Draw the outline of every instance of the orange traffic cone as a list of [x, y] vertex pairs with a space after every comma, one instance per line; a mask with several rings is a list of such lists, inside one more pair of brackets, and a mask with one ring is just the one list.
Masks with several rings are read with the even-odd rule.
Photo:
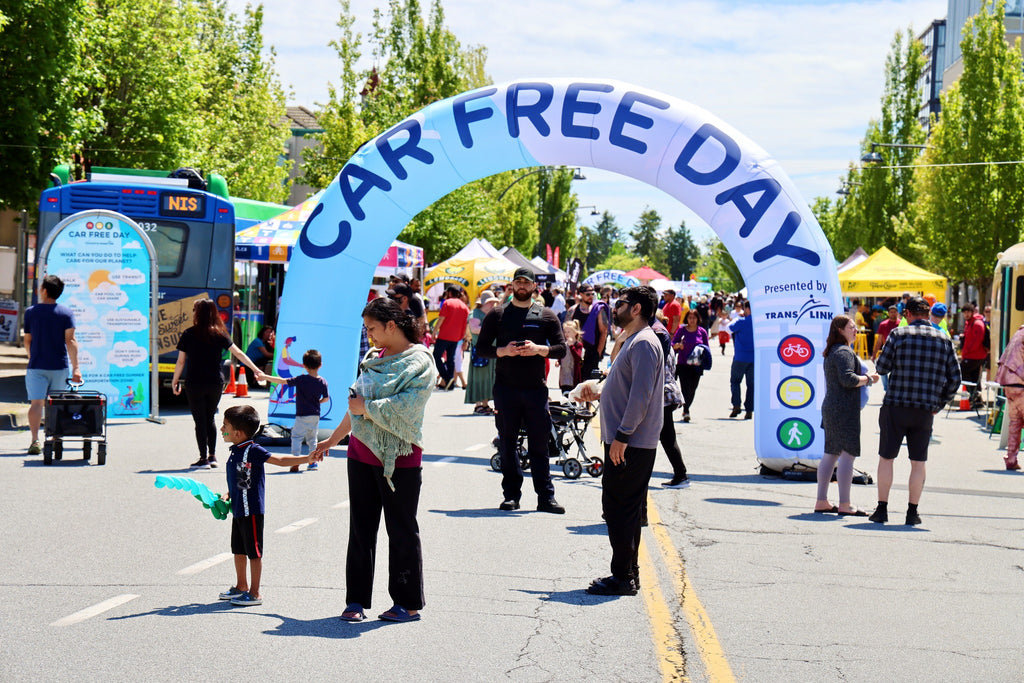
[[224, 390], [223, 394], [234, 394], [236, 391], [236, 383], [234, 363], [229, 363], [230, 369], [229, 381]]
[[236, 384], [235, 397], [238, 398], [248, 398], [249, 396], [245, 370], [245, 367], [239, 367], [238, 376]]
[[961, 397], [959, 403], [958, 411], [967, 411], [971, 410], [970, 399], [966, 386], [962, 384], [961, 389]]

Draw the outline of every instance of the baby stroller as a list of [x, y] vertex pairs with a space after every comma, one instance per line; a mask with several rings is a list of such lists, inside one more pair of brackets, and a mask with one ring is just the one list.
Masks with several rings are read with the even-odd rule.
[[[555, 465], [560, 466], [565, 477], [569, 479], [580, 478], [586, 462], [586, 471], [593, 477], [600, 477], [603, 470], [603, 461], [599, 458], [587, 456], [584, 439], [588, 425], [594, 416], [594, 412], [567, 402], [549, 403], [552, 426], [548, 441], [549, 457], [555, 458]], [[526, 445], [526, 432], [520, 428], [516, 444], [516, 452], [523, 470], [529, 469], [529, 460]], [[500, 450], [490, 458], [491, 469], [501, 472]], [[499, 441], [496, 437], [493, 444], [499, 448]]]

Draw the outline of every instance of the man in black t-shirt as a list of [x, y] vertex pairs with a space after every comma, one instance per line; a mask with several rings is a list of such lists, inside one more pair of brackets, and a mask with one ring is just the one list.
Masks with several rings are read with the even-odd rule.
[[538, 510], [562, 515], [566, 510], [555, 501], [550, 473], [548, 441], [551, 429], [544, 358], [562, 359], [567, 350], [557, 316], [548, 308], [533, 304], [532, 299], [536, 286], [533, 271], [520, 267], [515, 271], [512, 287], [513, 296], [504, 307], [495, 307], [483, 320], [476, 349], [481, 356], [496, 359], [493, 395], [495, 404], [503, 478], [502, 483], [504, 498], [499, 510], [519, 510], [524, 475], [515, 449], [521, 426], [526, 430], [531, 474], [538, 499]]

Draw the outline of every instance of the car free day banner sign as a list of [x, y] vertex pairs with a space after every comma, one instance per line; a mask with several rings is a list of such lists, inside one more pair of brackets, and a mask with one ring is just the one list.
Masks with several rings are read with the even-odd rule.
[[155, 284], [152, 278], [153, 246], [139, 226], [125, 216], [109, 211], [94, 210], [81, 212], [67, 218], [56, 227], [43, 250], [44, 273], [57, 275], [65, 284], [65, 289], [58, 301], [74, 312], [81, 373], [87, 389], [106, 394], [108, 418], [144, 417], [150, 415], [153, 406], [150, 367], [152, 297]]
[[[355, 376], [362, 309], [375, 264], [397, 234], [419, 211], [463, 184], [503, 171], [546, 165], [593, 167], [616, 172], [657, 187], [685, 204], [711, 226], [732, 254], [747, 284], [754, 318], [755, 348], [755, 450], [761, 463], [778, 470], [798, 462], [815, 468], [824, 446], [819, 423], [823, 381], [821, 350], [832, 316], [841, 312], [841, 300], [832, 250], [809, 208], [778, 164], [761, 148], [709, 112], [682, 100], [617, 81], [559, 79], [519, 81], [481, 88], [430, 105], [362, 146], [329, 186], [303, 228], [284, 289], [277, 339], [292, 339], [287, 356], [293, 364], [309, 347], [319, 349], [325, 358], [322, 370], [334, 395], [342, 397]], [[322, 419], [326, 426], [335, 426], [345, 413], [340, 406]], [[277, 421], [272, 394], [271, 421]]]

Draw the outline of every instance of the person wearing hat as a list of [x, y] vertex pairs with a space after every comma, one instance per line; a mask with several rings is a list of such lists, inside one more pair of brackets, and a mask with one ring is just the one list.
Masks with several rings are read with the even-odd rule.
[[947, 307], [942, 302], [932, 304], [930, 311], [930, 321], [932, 326], [944, 333], [948, 338], [950, 336], [946, 319]]
[[898, 327], [890, 333], [876, 362], [877, 373], [891, 377], [879, 414], [879, 461], [877, 473], [878, 505], [869, 519], [874, 523], [888, 522], [887, 506], [893, 478], [893, 463], [905, 438], [911, 463], [908, 491], [907, 525], [921, 524], [918, 506], [925, 484], [927, 453], [932, 431], [934, 415], [952, 400], [961, 383], [959, 364], [950, 339], [928, 322], [930, 307], [923, 297], [911, 297], [905, 306], [910, 322], [906, 327]]
[[480, 294], [469, 320], [469, 328], [471, 336], [471, 362], [468, 375], [468, 380], [464, 403], [475, 403], [474, 413], [481, 415], [492, 415], [494, 410], [488, 405], [492, 398], [495, 373], [495, 361], [485, 357], [480, 356], [476, 349], [483, 320], [497, 304], [497, 298], [491, 291], [485, 290]]
[[556, 360], [565, 357], [566, 349], [560, 323], [552, 311], [532, 301], [536, 285], [533, 270], [519, 267], [513, 275], [512, 297], [506, 305], [493, 308], [483, 319], [476, 347], [477, 355], [495, 360], [495, 376], [493, 394], [499, 438], [503, 496], [499, 509], [509, 511], [519, 509], [524, 477], [516, 446], [520, 429], [524, 429], [527, 436], [527, 449], [534, 489], [538, 499], [537, 511], [564, 514], [566, 510], [555, 501], [550, 471], [548, 441], [551, 429], [545, 368], [545, 357]]
[[583, 361], [581, 374], [584, 381], [591, 378], [593, 371], [598, 368], [604, 353], [610, 327], [610, 309], [604, 301], [596, 298], [593, 285], [581, 284], [577, 290], [578, 301], [567, 314], [567, 318], [575, 320], [580, 327], [584, 349]]

